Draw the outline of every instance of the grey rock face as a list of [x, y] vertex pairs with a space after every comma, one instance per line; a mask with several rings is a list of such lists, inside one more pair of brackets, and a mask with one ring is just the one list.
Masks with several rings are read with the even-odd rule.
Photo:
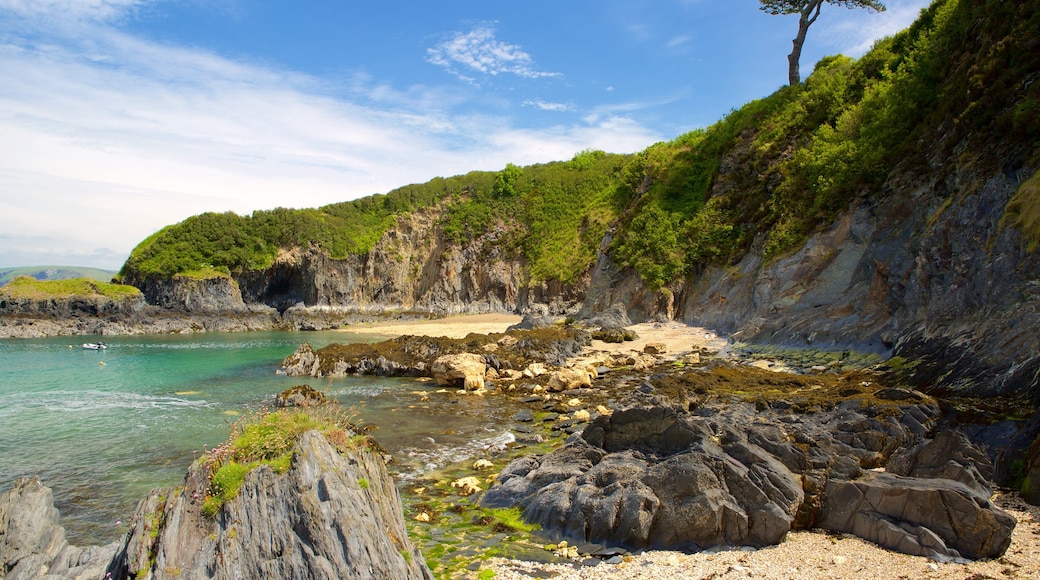
[[[381, 460], [369, 451], [340, 455], [318, 431], [305, 434], [296, 448], [292, 468], [281, 476], [264, 466], [254, 470], [247, 477], [237, 498], [225, 504], [214, 519], [201, 514], [205, 478], [198, 463], [190, 470], [184, 486], [176, 488], [163, 507], [153, 500], [143, 501], [132, 523], [133, 530], [117, 560], [110, 569], [114, 578], [125, 578], [139, 571], [136, 566], [149, 561], [141, 556], [148, 552], [155, 557], [149, 572], [152, 578], [321, 578], [432, 578], [419, 550], [407, 538], [399, 496]], [[154, 543], [150, 539], [148, 521], [159, 522]], [[161, 509], [161, 516], [151, 510]]]
[[10, 580], [45, 578], [61, 579], [68, 578], [103, 578], [107, 566], [117, 549], [116, 543], [107, 546], [82, 548], [70, 545], [66, 540], [65, 531], [59, 522], [59, 514], [53, 503], [52, 492], [37, 479], [19, 479], [12, 489], [0, 497], [0, 576]]
[[980, 498], [967, 486], [945, 479], [906, 478], [886, 473], [871, 473], [855, 481], [828, 481], [816, 525], [824, 529], [850, 533], [887, 548], [914, 555], [926, 556], [941, 561], [958, 560], [962, 558], [995, 558], [1001, 556], [1009, 546], [1016, 521], [1012, 516], [992, 506], [987, 499]]
[[[995, 557], [1008, 547], [1015, 519], [988, 503], [988, 480], [976, 481], [976, 475], [987, 473], [983, 455], [958, 434], [948, 434], [918, 445], [923, 434], [936, 424], [940, 409], [927, 400], [904, 407], [902, 418], [842, 404], [833, 410], [804, 415], [783, 414], [742, 403], [702, 407], [693, 413], [670, 407], [633, 408], [595, 419], [578, 438], [544, 457], [524, 457], [508, 465], [481, 501], [490, 507], [521, 505], [526, 519], [557, 535], [578, 542], [595, 542], [635, 549], [650, 548], [702, 549], [722, 545], [765, 546], [781, 542], [789, 530], [817, 527], [852, 533], [898, 551], [940, 559]], [[896, 461], [917, 478], [867, 472], [903, 448], [910, 448]], [[966, 467], [978, 459], [980, 467], [972, 471]]]
[[356, 578], [433, 579], [418, 549], [408, 540], [398, 493], [381, 459], [367, 450], [341, 455], [318, 431], [306, 432], [294, 451], [292, 468], [280, 476], [267, 467], [256, 468], [247, 477], [237, 497], [223, 506], [214, 519], [201, 513], [208, 480], [205, 467], [197, 461], [188, 472], [183, 485], [167, 490], [156, 490], [139, 503], [125, 540], [103, 547], [78, 548], [67, 543], [50, 490], [35, 480], [20, 480], [12, 490], [0, 497], [0, 576], [9, 580], [101, 578], [202, 579], [263, 578], [325, 579]]

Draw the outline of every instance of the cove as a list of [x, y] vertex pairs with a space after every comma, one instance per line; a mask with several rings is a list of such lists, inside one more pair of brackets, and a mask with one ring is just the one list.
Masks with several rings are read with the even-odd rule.
[[283, 359], [305, 341], [318, 348], [333, 342], [374, 342], [387, 336], [324, 332], [255, 332], [120, 336], [106, 337], [107, 351], [82, 350], [86, 337], [0, 340], [0, 494], [20, 477], [37, 476], [53, 490], [72, 544], [108, 543], [126, 531], [126, 524], [137, 502], [154, 487], [175, 485], [201, 450], [224, 442], [235, 419], [272, 403], [276, 393], [296, 384], [307, 383], [347, 406], [357, 406], [361, 423], [375, 427], [371, 434], [396, 461], [392, 468], [401, 482], [446, 464], [474, 456], [508, 436], [484, 402], [473, 397], [451, 403], [422, 402], [420, 393], [437, 389], [434, 383], [405, 379], [362, 377], [311, 380], [275, 374]]

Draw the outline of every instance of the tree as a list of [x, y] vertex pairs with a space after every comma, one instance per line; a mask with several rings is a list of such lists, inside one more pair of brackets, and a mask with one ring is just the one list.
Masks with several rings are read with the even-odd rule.
[[840, 5], [850, 9], [860, 7], [879, 12], [885, 11], [886, 8], [882, 2], [877, 0], [760, 0], [760, 9], [772, 15], [782, 15], [799, 14], [799, 25], [798, 32], [793, 41], [793, 49], [788, 57], [789, 63], [789, 84], [793, 86], [801, 82], [799, 63], [802, 50], [808, 29], [817, 19], [824, 4]]

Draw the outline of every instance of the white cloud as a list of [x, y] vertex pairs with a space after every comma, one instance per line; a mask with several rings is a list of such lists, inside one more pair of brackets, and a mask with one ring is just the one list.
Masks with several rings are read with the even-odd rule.
[[0, 0], [0, 11], [7, 11], [22, 17], [35, 18], [43, 18], [55, 21], [87, 21], [102, 22], [120, 19], [138, 7], [151, 3], [151, 0]]
[[433, 64], [440, 66], [467, 81], [475, 81], [468, 73], [475, 72], [485, 75], [496, 76], [502, 74], [513, 74], [525, 78], [560, 77], [561, 73], [539, 71], [534, 66], [533, 59], [518, 46], [502, 42], [495, 38], [495, 30], [488, 26], [480, 26], [466, 33], [456, 33], [449, 39], [427, 50], [427, 60]]
[[[634, 121], [607, 114], [542, 130], [516, 128], [511, 118], [454, 112], [464, 98], [448, 89], [417, 87], [399, 90], [361, 75], [350, 80], [351, 101], [336, 95], [325, 81], [297, 73], [231, 61], [205, 51], [151, 43], [89, 23], [74, 37], [49, 38], [45, 44], [0, 33], [0, 163], [0, 255], [7, 266], [53, 263], [117, 268], [135, 244], [161, 227], [205, 211], [249, 211], [274, 207], [314, 207], [389, 190], [397, 186], [479, 169], [499, 169], [508, 162], [527, 164], [567, 158], [586, 147], [630, 153], [662, 138]], [[492, 54], [513, 55], [513, 66], [523, 70], [518, 50], [505, 44]], [[487, 57], [486, 70], [495, 70], [495, 58]]]
[[538, 99], [530, 100], [524, 101], [523, 105], [537, 108], [537, 109], [545, 111], [564, 112], [573, 110], [573, 106], [563, 103], [548, 102]]

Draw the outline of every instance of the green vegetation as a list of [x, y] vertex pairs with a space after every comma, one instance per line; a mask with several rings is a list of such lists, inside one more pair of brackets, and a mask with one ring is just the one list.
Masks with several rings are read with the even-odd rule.
[[54, 266], [47, 265], [43, 266], [16, 267], [0, 269], [0, 287], [20, 276], [29, 276], [39, 280], [57, 280], [75, 278], [87, 278], [102, 282], [110, 282], [117, 272], [94, 268], [63, 266]]
[[1009, 220], [1022, 234], [1024, 242], [1029, 252], [1034, 252], [1040, 244], [1040, 170], [1028, 180], [1022, 184], [1016, 193], [1008, 203], [1002, 225], [1006, 225]]
[[[268, 465], [277, 473], [285, 473], [291, 466], [293, 448], [304, 433], [311, 430], [319, 430], [342, 453], [371, 445], [365, 436], [357, 434], [358, 430], [353, 422], [357, 414], [356, 410], [342, 407], [334, 402], [301, 410], [262, 410], [243, 417], [232, 426], [232, 433], [227, 442], [207, 452], [202, 459], [209, 471], [210, 484], [203, 505], [203, 512], [213, 518], [225, 503], [236, 497], [248, 473], [260, 465]], [[359, 479], [359, 486], [367, 487], [367, 480], [363, 486]]]
[[12, 299], [33, 299], [37, 300], [60, 299], [76, 297], [93, 298], [101, 297], [116, 300], [122, 300], [136, 297], [141, 295], [140, 290], [132, 286], [102, 282], [86, 278], [80, 278], [56, 280], [40, 280], [27, 276], [19, 276], [0, 289], [0, 295]]
[[[400, 215], [437, 205], [448, 242], [461, 245], [480, 238], [485, 253], [524, 259], [531, 282], [576, 280], [593, 265], [604, 234], [613, 229], [611, 253], [619, 263], [634, 268], [653, 290], [667, 288], [706, 265], [726, 265], [754, 249], [772, 261], [800, 248], [806, 239], [850, 207], [897, 194], [885, 185], [893, 177], [927, 174], [929, 183], [944, 184], [960, 169], [1040, 163], [1040, 12], [1035, 3], [992, 0], [936, 0], [908, 30], [880, 41], [858, 61], [840, 55], [821, 60], [806, 80], [738, 108], [713, 125], [655, 145], [631, 156], [584, 150], [568, 161], [521, 167], [509, 164], [500, 172], [476, 172], [404, 187], [386, 194], [309, 210], [276, 209], [245, 216], [205, 213], [164, 229], [138, 245], [120, 274], [131, 280], [200, 271], [222, 275], [268, 266], [281, 249], [317, 245], [336, 258], [370, 250]], [[1040, 245], [1035, 176], [1009, 207], [1007, 223], [1021, 229], [1030, 248]]]

